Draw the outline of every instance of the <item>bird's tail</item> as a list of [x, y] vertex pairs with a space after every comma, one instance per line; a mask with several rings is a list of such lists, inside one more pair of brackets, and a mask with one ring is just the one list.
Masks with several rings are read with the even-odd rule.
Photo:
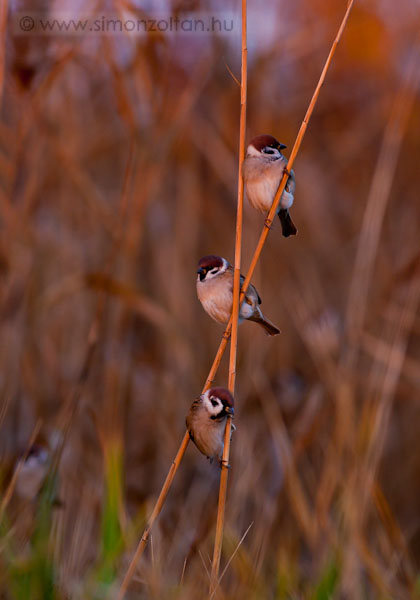
[[257, 323], [262, 327], [263, 327], [265, 331], [268, 335], [273, 336], [281, 333], [280, 329], [275, 325], [268, 319], [263, 316], [260, 310], [258, 310], [258, 314], [254, 314], [254, 316], [249, 319]]
[[294, 224], [292, 220], [288, 209], [280, 209], [278, 213], [282, 228], [282, 233], [284, 237], [288, 237], [288, 236], [297, 234], [297, 229]]

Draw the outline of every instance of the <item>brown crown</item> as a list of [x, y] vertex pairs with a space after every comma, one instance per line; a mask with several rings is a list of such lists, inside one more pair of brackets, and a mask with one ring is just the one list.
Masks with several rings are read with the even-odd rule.
[[283, 143], [282, 145], [277, 139], [270, 135], [265, 134], [256, 137], [252, 139], [250, 143], [259, 151], [266, 147], [271, 147], [280, 149], [285, 147]]
[[214, 387], [209, 390], [209, 398], [214, 397], [219, 398], [222, 402], [224, 406], [228, 406], [232, 408], [234, 407], [234, 399], [232, 395], [228, 389], [221, 387]]
[[223, 260], [221, 257], [214, 255], [208, 255], [203, 257], [199, 260], [198, 267], [200, 269], [209, 269], [217, 267], [222, 267], [223, 265]]

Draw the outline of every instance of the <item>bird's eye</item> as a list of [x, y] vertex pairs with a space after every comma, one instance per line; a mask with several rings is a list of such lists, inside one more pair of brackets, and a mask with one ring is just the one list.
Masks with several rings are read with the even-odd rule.
[[218, 404], [218, 400], [212, 399], [211, 398], [211, 402], [214, 407], [216, 407]]

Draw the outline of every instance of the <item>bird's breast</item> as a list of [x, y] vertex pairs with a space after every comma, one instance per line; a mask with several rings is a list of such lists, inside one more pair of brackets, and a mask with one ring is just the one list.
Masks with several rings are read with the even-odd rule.
[[221, 421], [212, 420], [206, 410], [198, 410], [191, 419], [191, 427], [194, 439], [194, 442], [200, 451], [208, 457], [221, 457], [223, 450], [223, 440], [225, 424], [225, 420]]
[[[244, 175], [246, 186], [246, 194], [251, 205], [256, 209], [262, 212], [266, 212], [270, 209], [282, 177], [284, 168], [287, 162], [279, 158], [277, 161], [260, 162], [259, 159], [247, 159], [244, 164]], [[281, 208], [289, 208], [293, 202], [293, 196], [286, 193], [287, 199], [284, 192], [280, 202]]]
[[[199, 299], [207, 313], [215, 320], [223, 324], [224, 324], [229, 320], [232, 308], [232, 291], [231, 282], [224, 278], [219, 280], [216, 278], [206, 282], [197, 281], [197, 292]], [[220, 278], [224, 277], [220, 274]]]

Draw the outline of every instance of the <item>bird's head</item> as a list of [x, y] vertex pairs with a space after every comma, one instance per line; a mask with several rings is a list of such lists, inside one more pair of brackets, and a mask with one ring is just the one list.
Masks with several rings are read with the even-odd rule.
[[234, 400], [230, 391], [222, 387], [213, 387], [206, 391], [202, 396], [203, 404], [210, 416], [213, 420], [225, 418], [229, 415], [234, 415]]
[[247, 148], [247, 152], [246, 153], [247, 157], [264, 157], [272, 160], [276, 160], [282, 156], [282, 149], [286, 148], [286, 145], [280, 143], [277, 139], [270, 135], [265, 134], [256, 137], [252, 139]]
[[219, 256], [212, 255], [208, 255], [201, 258], [198, 264], [197, 274], [197, 281], [203, 282], [204, 281], [208, 281], [226, 271], [229, 264], [227, 260]]

